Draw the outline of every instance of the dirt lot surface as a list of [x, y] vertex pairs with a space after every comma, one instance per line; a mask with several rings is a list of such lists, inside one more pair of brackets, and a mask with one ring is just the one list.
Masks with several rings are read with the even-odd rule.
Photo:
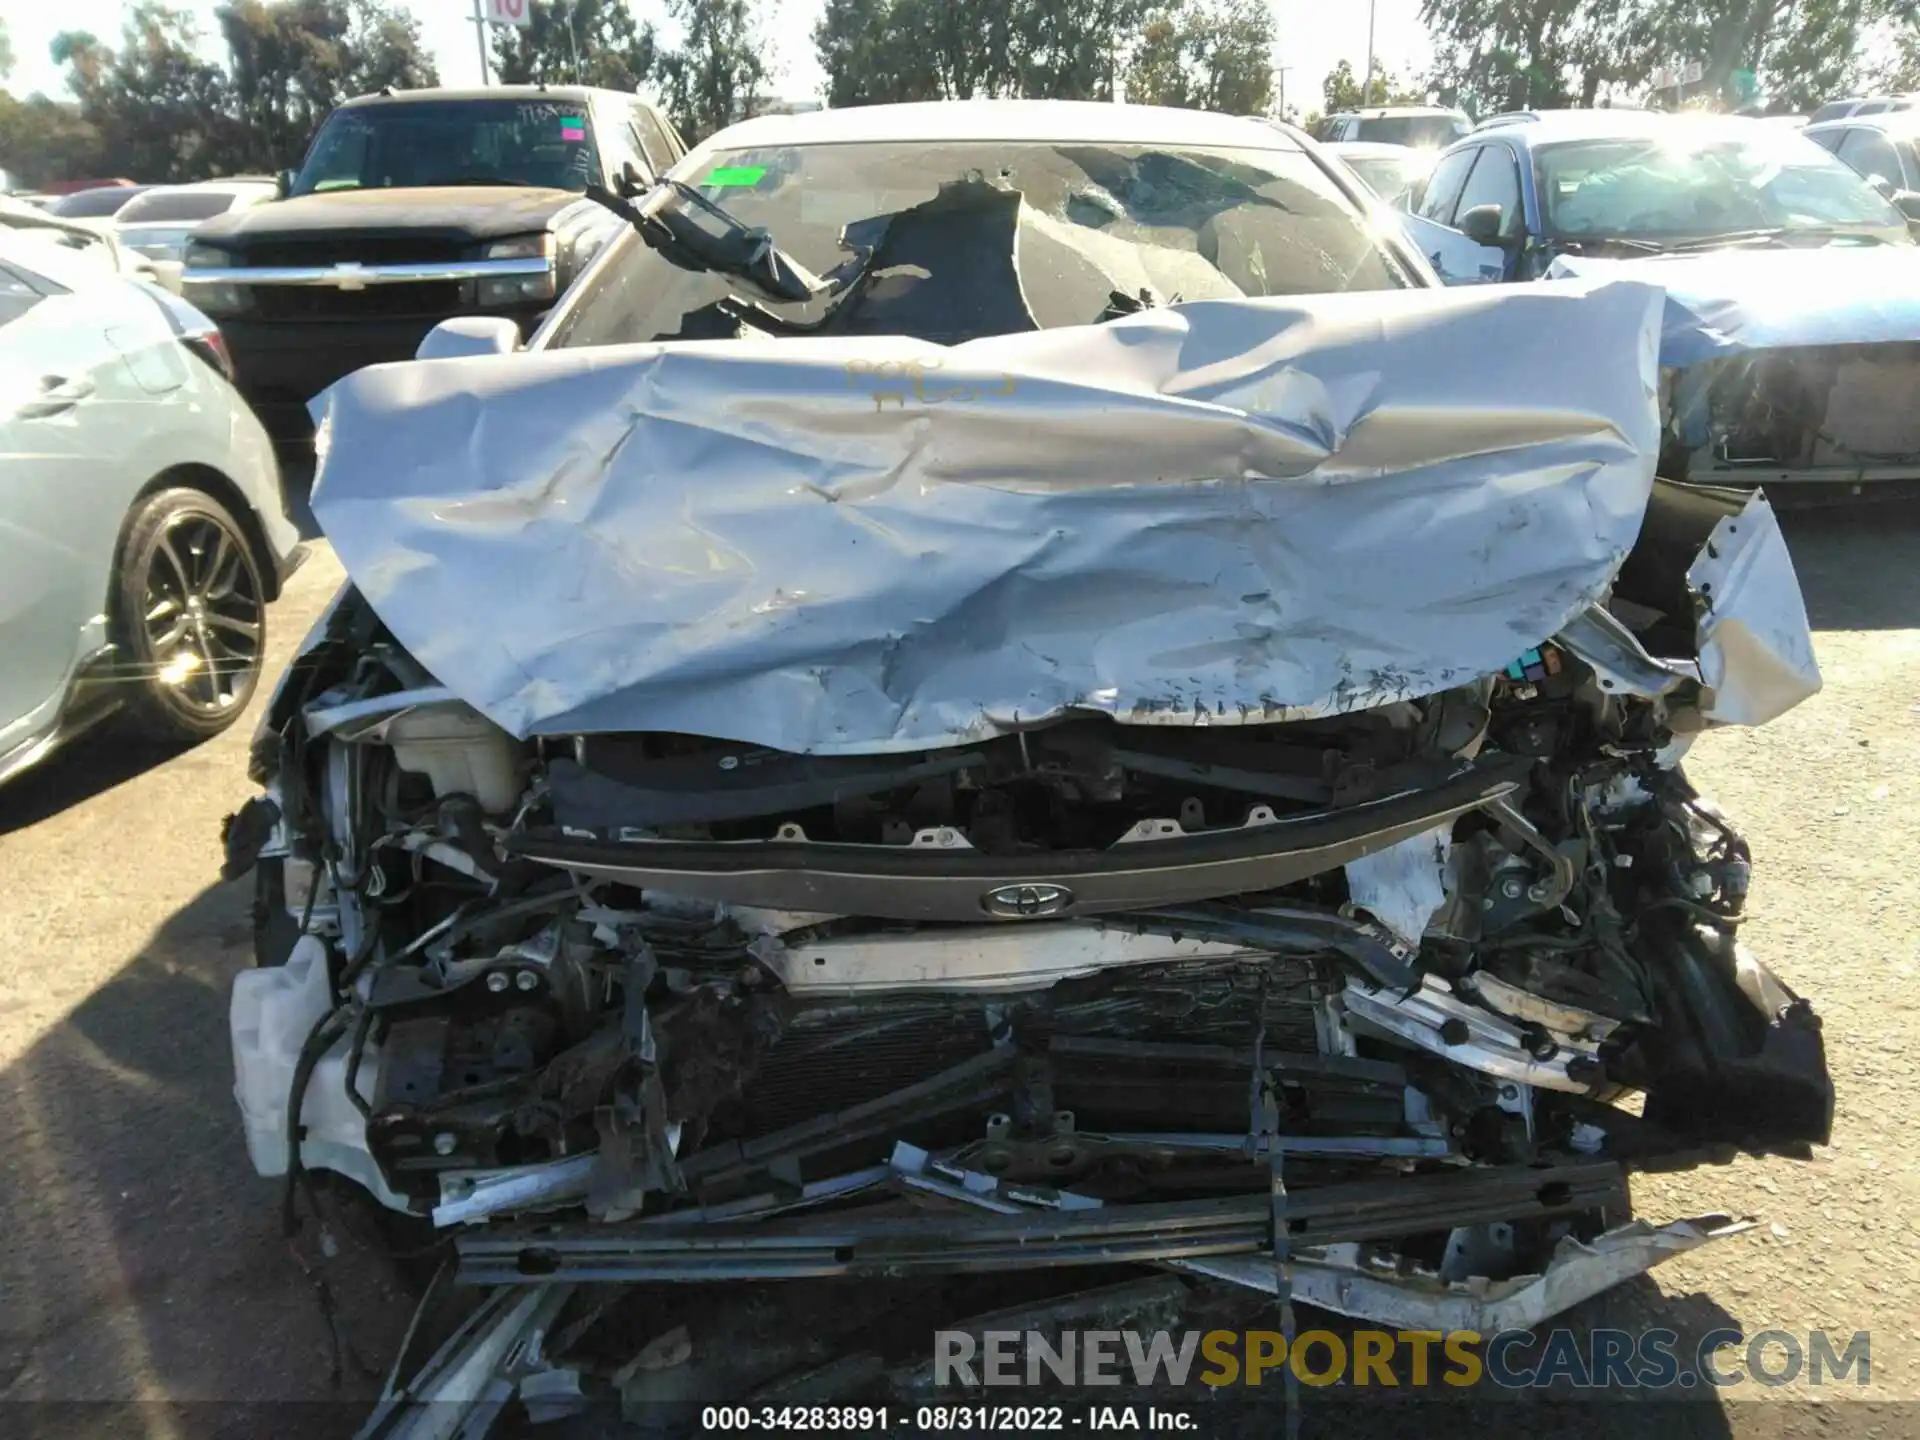
[[[249, 961], [248, 893], [217, 882], [219, 820], [244, 800], [251, 717], [219, 740], [187, 754], [158, 755], [92, 736], [0, 793], [0, 1156], [0, 1399], [27, 1400], [288, 1401], [364, 1395], [370, 1382], [350, 1374], [342, 1391], [328, 1386], [329, 1340], [311, 1289], [279, 1234], [277, 1188], [250, 1176], [232, 1101], [226, 1015], [229, 977]], [[1872, 1385], [1825, 1390], [1818, 1409], [1759, 1407], [1754, 1384], [1712, 1406], [1709, 1432], [1920, 1433], [1920, 1406], [1859, 1404], [1920, 1399], [1920, 1015], [1913, 1001], [1920, 950], [1920, 512], [1803, 516], [1789, 526], [1826, 676], [1825, 693], [1763, 732], [1715, 734], [1696, 749], [1692, 773], [1749, 834], [1756, 864], [1748, 941], [1821, 1010], [1840, 1105], [1834, 1145], [1811, 1163], [1759, 1162], [1635, 1182], [1638, 1209], [1659, 1218], [1723, 1211], [1760, 1217], [1754, 1231], [1680, 1260], [1581, 1311], [1582, 1323], [1758, 1330], [1872, 1329]], [[359, 1348], [383, 1362], [406, 1316], [378, 1273], [363, 1265], [343, 1278], [342, 1296]], [[331, 591], [340, 572], [325, 549], [297, 577], [272, 618], [275, 670]], [[265, 1433], [258, 1424], [150, 1407], [133, 1412], [137, 1434]], [[0, 1403], [0, 1432], [33, 1408]], [[318, 1433], [345, 1432], [351, 1410], [337, 1409]], [[71, 1431], [94, 1428], [106, 1410], [72, 1415]]]

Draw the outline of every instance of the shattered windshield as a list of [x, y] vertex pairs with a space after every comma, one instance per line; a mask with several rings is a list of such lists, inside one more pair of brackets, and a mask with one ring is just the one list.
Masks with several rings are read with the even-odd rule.
[[[776, 322], [843, 334], [898, 333], [948, 345], [984, 335], [1091, 323], [1145, 303], [1395, 288], [1409, 284], [1351, 203], [1313, 161], [1300, 152], [1064, 143], [969, 142], [778, 147], [717, 153], [681, 177], [744, 224], [765, 229], [784, 253], [830, 283], [813, 302], [771, 307]], [[547, 344], [556, 348], [675, 339], [730, 338], [755, 327], [741, 312], [738, 285], [719, 275], [682, 269], [629, 235], [562, 314]]]
[[478, 184], [495, 184], [581, 191], [600, 174], [586, 111], [578, 101], [548, 100], [411, 101], [339, 109], [324, 124], [289, 192], [295, 196], [331, 191]]
[[1681, 132], [1539, 146], [1535, 152], [1547, 231], [1561, 238], [1623, 236], [1654, 239], [1703, 238], [1757, 230], [1818, 231], [1837, 226], [1898, 232], [1886, 238], [1904, 238], [1905, 219], [1843, 163], [1800, 135], [1757, 126], [1751, 133], [1694, 135]]

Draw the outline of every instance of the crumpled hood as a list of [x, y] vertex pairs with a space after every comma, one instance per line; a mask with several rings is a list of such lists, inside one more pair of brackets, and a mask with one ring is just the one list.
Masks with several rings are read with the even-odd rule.
[[1920, 341], [1920, 246], [1889, 246], [1725, 251], [1623, 260], [1570, 256], [1555, 259], [1549, 278], [1630, 279], [1664, 287], [1667, 295], [1661, 346], [1661, 364], [1681, 369], [1724, 354], [1781, 348]]
[[994, 338], [947, 349], [899, 337], [655, 344], [369, 367], [324, 393], [315, 512], [353, 580], [396, 637], [448, 687], [516, 735], [667, 729], [824, 754], [914, 750], [961, 743], [1079, 710], [1145, 724], [1245, 723], [1339, 712], [1437, 692], [1499, 670], [1603, 595], [1639, 531], [1658, 448], [1655, 352], [1661, 293], [1638, 283], [1572, 283], [1180, 304], [1101, 325]]
[[250, 243], [290, 237], [321, 237], [338, 232], [382, 235], [402, 231], [439, 231], [477, 241], [544, 230], [556, 214], [572, 205], [587, 203], [574, 193], [557, 189], [503, 186], [450, 186], [327, 192], [273, 202], [214, 218], [196, 230], [195, 239], [244, 252]]

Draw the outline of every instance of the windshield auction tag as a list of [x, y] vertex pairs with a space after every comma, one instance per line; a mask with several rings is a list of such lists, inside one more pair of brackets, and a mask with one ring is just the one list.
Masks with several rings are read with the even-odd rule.
[[704, 181], [706, 185], [717, 187], [750, 187], [758, 184], [767, 171], [765, 166], [724, 166], [715, 169]]
[[579, 117], [563, 116], [560, 121], [561, 137], [564, 142], [580, 143], [586, 140], [585, 118]]

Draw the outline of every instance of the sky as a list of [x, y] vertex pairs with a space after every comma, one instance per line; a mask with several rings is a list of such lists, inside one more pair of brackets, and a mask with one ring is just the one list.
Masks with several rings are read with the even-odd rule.
[[[1274, 0], [1280, 35], [1276, 63], [1288, 67], [1284, 76], [1289, 106], [1303, 111], [1318, 108], [1321, 78], [1344, 57], [1358, 74], [1363, 67], [1368, 42], [1369, 0]], [[10, 6], [7, 21], [17, 59], [8, 86], [16, 95], [38, 91], [64, 97], [64, 79], [49, 57], [50, 41], [61, 30], [88, 30], [104, 38], [117, 37], [129, 6], [122, 0], [43, 0], [30, 6]], [[823, 0], [761, 0], [764, 31], [771, 43], [779, 96], [794, 99], [815, 97], [825, 84], [809, 38]], [[398, 7], [416, 15], [445, 84], [472, 85], [480, 79], [470, 0], [398, 0]], [[1375, 51], [1381, 62], [1399, 77], [1424, 70], [1431, 56], [1418, 16], [1419, 0], [1371, 0], [1375, 10]], [[219, 0], [173, 0], [201, 19], [203, 47], [215, 58], [222, 58], [211, 16]], [[661, 0], [629, 0], [637, 16], [663, 21]]]

